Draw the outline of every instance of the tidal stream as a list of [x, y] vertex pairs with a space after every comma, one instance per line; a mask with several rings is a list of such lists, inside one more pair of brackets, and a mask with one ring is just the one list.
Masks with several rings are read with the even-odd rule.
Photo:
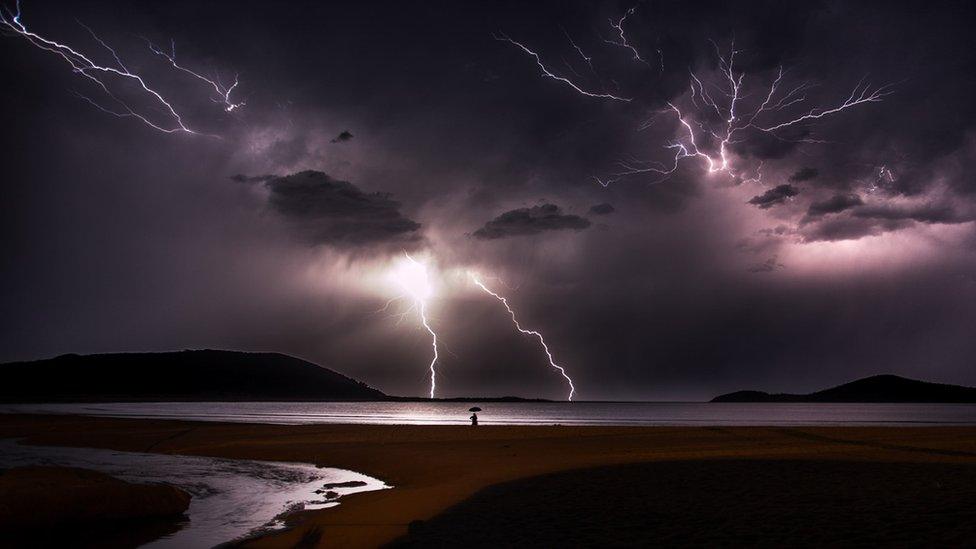
[[[381, 481], [352, 471], [332, 468], [319, 468], [312, 464], [223, 459], [204, 457], [126, 452], [96, 449], [22, 445], [10, 439], [0, 441], [0, 468], [34, 465], [52, 465], [84, 468], [99, 471], [130, 482], [172, 484], [192, 494], [187, 520], [179, 530], [143, 546], [149, 548], [207, 548], [258, 533], [284, 527], [282, 516], [292, 511], [323, 508], [338, 505], [341, 497], [352, 493], [390, 488]], [[355, 486], [323, 487], [335, 483], [351, 483]]]

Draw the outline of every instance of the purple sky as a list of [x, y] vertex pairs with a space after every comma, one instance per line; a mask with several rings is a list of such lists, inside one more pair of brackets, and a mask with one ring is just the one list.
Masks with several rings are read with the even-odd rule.
[[[23, 2], [23, 24], [108, 66], [114, 60], [75, 19], [89, 26], [178, 111], [187, 127], [206, 135], [160, 132], [137, 119], [104, 113], [75, 94], [109, 105], [113, 100], [54, 54], [9, 31], [0, 41], [3, 157], [0, 361], [23, 360], [69, 353], [217, 348], [284, 352], [323, 364], [393, 394], [427, 395], [431, 341], [408, 297], [384, 306], [401, 292], [392, 278], [406, 251], [426, 264], [433, 290], [426, 307], [430, 324], [440, 337], [438, 396], [497, 394], [565, 398], [566, 386], [533, 336], [518, 333], [502, 305], [471, 282], [473, 271], [508, 301], [524, 328], [541, 331], [557, 362], [573, 376], [579, 399], [700, 399], [742, 388], [803, 392], [886, 371], [934, 381], [976, 385], [976, 178], [976, 49], [970, 28], [975, 8], [963, 3], [754, 2], [684, 4], [649, 2], [458, 3], [177, 3], [49, 2]], [[726, 141], [726, 167], [709, 170], [720, 159], [730, 92], [724, 73], [734, 37], [733, 80], [742, 77], [737, 119], [760, 108], [782, 65], [786, 71], [772, 105], [798, 86], [799, 91]], [[231, 97], [247, 103], [228, 114], [204, 81], [172, 68], [139, 37], [168, 46], [173, 38], [179, 63], [225, 87], [241, 74]], [[174, 119], [129, 80], [108, 75], [111, 93], [158, 125]], [[770, 132], [778, 123], [840, 105], [862, 81], [870, 91], [889, 84], [877, 100]], [[636, 166], [671, 166], [681, 150], [676, 169], [613, 177]], [[501, 33], [536, 52], [555, 80]], [[613, 27], [634, 5], [622, 26], [638, 61]]]

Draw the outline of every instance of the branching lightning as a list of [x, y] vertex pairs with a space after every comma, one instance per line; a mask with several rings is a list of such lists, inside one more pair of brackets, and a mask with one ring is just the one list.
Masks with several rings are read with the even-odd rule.
[[[552, 71], [543, 63], [539, 54], [529, 48], [523, 44], [510, 38], [504, 34], [500, 34], [493, 37], [497, 40], [507, 42], [519, 48], [534, 59], [537, 65], [544, 76], [562, 83], [568, 86], [577, 92], [588, 97], [612, 100], [626, 102], [630, 102], [632, 99], [611, 94], [607, 92], [599, 92], [587, 91], [568, 78], [557, 74]], [[579, 49], [577, 51], [589, 62], [589, 59]]]
[[595, 73], [595, 69], [592, 62], [592, 57], [587, 55], [576, 43], [566, 30], [562, 28], [563, 33], [574, 49], [586, 64], [589, 68], [591, 72]]
[[[183, 133], [203, 135], [189, 127], [172, 103], [164, 97], [162, 93], [149, 85], [143, 76], [132, 71], [126, 66], [118, 52], [102, 39], [89, 27], [79, 23], [101, 47], [108, 51], [114, 61], [114, 65], [100, 65], [90, 57], [67, 45], [42, 36], [28, 29], [22, 21], [22, 14], [19, 0], [16, 1], [15, 12], [0, 6], [0, 28], [6, 29], [23, 38], [37, 48], [57, 55], [70, 65], [72, 72], [89, 80], [109, 98], [114, 107], [108, 107], [80, 93], [75, 93], [78, 97], [105, 113], [121, 118], [134, 118], [152, 129], [165, 133]], [[145, 110], [162, 111], [169, 120], [168, 124], [155, 121], [113, 92], [111, 88], [111, 78], [119, 78], [134, 84], [152, 102], [152, 108]], [[231, 87], [224, 87], [217, 82], [203, 77], [176, 64], [173, 56], [162, 54], [152, 45], [153, 51], [166, 57], [174, 67], [211, 84], [220, 96], [227, 112], [243, 106], [244, 102], [234, 103], [230, 100], [231, 92], [237, 87], [237, 78]]]
[[[862, 105], [879, 102], [892, 93], [892, 84], [873, 86], [863, 79], [855, 85], [845, 99], [827, 105], [807, 106], [807, 92], [816, 86], [811, 82], [786, 83], [787, 70], [780, 66], [769, 83], [759, 87], [759, 93], [746, 91], [746, 73], [736, 69], [736, 55], [742, 51], [735, 49], [734, 40], [727, 54], [723, 54], [718, 45], [712, 42], [718, 62], [717, 78], [711, 79], [690, 71], [687, 106], [681, 108], [677, 101], [668, 102], [666, 108], [654, 113], [638, 130], [645, 130], [663, 115], [673, 116], [676, 121], [676, 137], [663, 148], [672, 152], [665, 161], [631, 158], [618, 160], [616, 172], [594, 179], [604, 187], [626, 178], [644, 175], [655, 175], [658, 182], [666, 179], [678, 169], [684, 159], [699, 159], [710, 174], [723, 173], [737, 178], [741, 175], [734, 165], [731, 148], [736, 144], [747, 140], [750, 134], [761, 133], [779, 140], [801, 143], [825, 143], [825, 141], [806, 137], [795, 139], [783, 136], [781, 132], [790, 128], [805, 127], [819, 120]], [[539, 53], [501, 34], [497, 39], [511, 43], [533, 58], [544, 76], [561, 82], [582, 95], [593, 98], [629, 101], [633, 99], [611, 94], [588, 91], [583, 84], [555, 73], [546, 67]], [[626, 34], [623, 26], [636, 9], [636, 5], [618, 19], [608, 21], [616, 37], [603, 42], [629, 51], [635, 61], [650, 65]], [[570, 45], [592, 66], [592, 57], [584, 55], [578, 44], [570, 38]], [[761, 167], [755, 171], [756, 175], [744, 180], [761, 182]], [[663, 53], [658, 51], [663, 73]], [[749, 100], [753, 97], [761, 97], [763, 101]]]
[[230, 97], [235, 88], [239, 85], [239, 74], [235, 74], [233, 83], [229, 87], [223, 85], [218, 76], [211, 79], [180, 65], [176, 62], [175, 42], [171, 41], [171, 46], [170, 53], [166, 53], [148, 39], [143, 38], [152, 52], [166, 59], [173, 68], [186, 73], [204, 82], [214, 89], [218, 97], [211, 99], [215, 102], [222, 104], [225, 112], [231, 112], [247, 104], [245, 101], [236, 102], [231, 101]]
[[540, 332], [523, 328], [519, 323], [515, 313], [509, 304], [506, 298], [488, 288], [480, 279], [476, 274], [470, 273], [471, 279], [479, 288], [499, 301], [505, 308], [511, 317], [513, 324], [519, 332], [536, 337], [539, 341], [548, 359], [550, 366], [559, 372], [569, 385], [569, 392], [567, 400], [572, 402], [575, 392], [575, 387], [573, 381], [564, 368], [556, 363], [552, 354], [543, 336]]
[[[644, 161], [618, 163], [621, 169], [605, 178], [596, 178], [603, 187], [630, 176], [652, 173], [665, 178], [677, 170], [683, 158], [701, 158], [709, 174], [722, 172], [736, 178], [740, 175], [733, 165], [729, 148], [747, 138], [749, 131], [763, 132], [781, 140], [791, 140], [776, 134], [777, 131], [796, 126], [864, 104], [878, 102], [891, 93], [890, 85], [873, 87], [862, 80], [852, 90], [846, 100], [827, 107], [820, 106], [811, 108], [799, 115], [789, 115], [790, 109], [806, 101], [806, 91], [814, 86], [808, 81], [784, 86], [783, 81], [786, 72], [782, 66], [778, 68], [776, 76], [764, 91], [764, 99], [759, 105], [751, 109], [744, 107], [743, 100], [749, 95], [744, 91], [745, 73], [735, 71], [735, 57], [738, 52], [733, 44], [728, 54], [723, 56], [718, 47], [713, 43], [719, 63], [720, 84], [704, 83], [696, 73], [690, 71], [689, 92], [691, 104], [699, 116], [694, 117], [685, 113], [673, 102], [667, 102], [668, 107], [679, 123], [685, 135], [665, 146], [675, 152], [668, 165]], [[703, 135], [717, 142], [714, 152], [704, 152], [699, 144]], [[792, 142], [823, 143], [821, 139], [800, 138]], [[707, 122], [713, 113], [720, 123], [715, 127]], [[747, 180], [756, 182], [761, 181], [761, 167], [756, 176]], [[769, 122], [765, 119], [778, 117], [779, 121]], [[709, 91], [710, 87], [716, 91], [715, 98]]]
[[633, 60], [644, 64], [650, 67], [650, 65], [640, 54], [638, 49], [629, 42], [625, 33], [623, 26], [628, 17], [632, 15], [638, 7], [634, 6], [626, 11], [617, 21], [610, 19], [608, 24], [615, 30], [619, 38], [615, 40], [605, 39], [605, 42], [628, 50], [631, 52]]
[[[397, 266], [392, 275], [397, 284], [413, 302], [411, 308], [417, 309], [423, 328], [431, 335], [433, 356], [429, 365], [430, 379], [430, 398], [434, 398], [436, 389], [436, 368], [439, 358], [438, 335], [433, 329], [428, 319], [427, 310], [428, 303], [433, 291], [429, 280], [427, 266], [423, 263], [419, 262], [404, 251], [405, 260]], [[387, 308], [400, 297], [396, 297], [388, 301], [383, 310]]]

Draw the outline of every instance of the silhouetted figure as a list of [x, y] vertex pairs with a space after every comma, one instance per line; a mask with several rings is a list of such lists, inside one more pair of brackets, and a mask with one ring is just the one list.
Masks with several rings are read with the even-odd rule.
[[478, 424], [478, 417], [476, 413], [473, 413], [471, 417], [470, 416], [472, 426], [477, 426]]

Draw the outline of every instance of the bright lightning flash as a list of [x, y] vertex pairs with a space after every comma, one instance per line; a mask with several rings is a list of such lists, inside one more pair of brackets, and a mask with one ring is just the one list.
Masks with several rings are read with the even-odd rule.
[[[23, 38], [38, 49], [52, 53], [62, 58], [70, 67], [72, 72], [89, 80], [111, 100], [113, 107], [107, 107], [84, 95], [76, 94], [82, 99], [103, 112], [121, 118], [134, 118], [154, 130], [165, 133], [178, 133], [201, 134], [188, 126], [172, 103], [146, 81], [144, 77], [128, 68], [118, 53], [90, 28], [82, 24], [95, 41], [111, 55], [115, 65], [100, 65], [90, 57], [71, 47], [40, 35], [32, 31], [23, 23], [20, 2], [17, 0], [15, 11], [11, 11], [5, 6], [0, 6], [0, 28]], [[150, 44], [152, 52], [167, 58], [173, 67], [189, 74], [211, 85], [219, 96], [226, 113], [243, 106], [243, 102], [234, 103], [230, 99], [231, 92], [237, 87], [237, 78], [231, 87], [222, 86], [217, 79], [211, 80], [176, 64], [174, 55], [165, 54]], [[112, 91], [114, 79], [129, 82], [147, 96], [152, 106], [140, 111]], [[169, 119], [168, 123], [159, 121], [157, 117], [152, 117], [144, 111], [161, 112]]]
[[519, 323], [515, 313], [509, 304], [506, 298], [491, 290], [484, 284], [476, 273], [469, 273], [473, 283], [486, 293], [498, 300], [505, 308], [511, 317], [513, 324], [519, 332], [536, 337], [539, 341], [548, 359], [550, 366], [559, 372], [569, 385], [569, 392], [567, 400], [572, 402], [575, 392], [575, 387], [573, 381], [562, 366], [558, 365], [554, 360], [553, 356], [542, 334], [537, 331], [524, 329]]
[[411, 298], [418, 311], [422, 325], [430, 335], [432, 339], [433, 356], [429, 365], [430, 377], [430, 398], [434, 398], [436, 387], [436, 367], [439, 357], [437, 333], [431, 327], [427, 314], [428, 301], [433, 296], [433, 288], [429, 279], [427, 265], [415, 259], [404, 251], [404, 258], [396, 265], [391, 273], [391, 278], [404, 292], [407, 297]]
[[[688, 104], [680, 108], [675, 100], [639, 127], [644, 131], [662, 114], [673, 116], [677, 123], [677, 136], [663, 147], [671, 152], [666, 161], [631, 159], [617, 161], [617, 172], [595, 179], [603, 186], [632, 176], [651, 175], [662, 181], [678, 170], [683, 159], [698, 159], [710, 174], [724, 173], [738, 179], [743, 175], [734, 166], [731, 147], [757, 134], [764, 134], [778, 140], [802, 143], [825, 143], [813, 138], [792, 139], [779, 134], [786, 129], [806, 127], [820, 120], [863, 105], [879, 102], [892, 93], [892, 85], [873, 86], [863, 80], [852, 88], [846, 98], [827, 105], [808, 105], [806, 92], [816, 85], [810, 81], [788, 83], [786, 77], [788, 71], [781, 66], [768, 83], [756, 87], [758, 94], [746, 90], [746, 73], [735, 68], [736, 55], [741, 52], [733, 45], [724, 55], [713, 41], [718, 64], [717, 78], [710, 79], [690, 71]], [[594, 90], [575, 77], [558, 74], [547, 66], [539, 53], [501, 33], [494, 37], [516, 47], [534, 60], [543, 76], [560, 82], [579, 94], [590, 98], [629, 102], [632, 98]], [[618, 37], [603, 42], [626, 50], [635, 62], [650, 65], [626, 35], [624, 24], [635, 11], [635, 6], [617, 20], [610, 19], [610, 27]], [[592, 61], [567, 34], [570, 43], [596, 74]], [[754, 176], [744, 181], [761, 182], [761, 167]], [[663, 73], [663, 54], [657, 50], [661, 63], [660, 68]], [[705, 141], [712, 143], [706, 149]]]

